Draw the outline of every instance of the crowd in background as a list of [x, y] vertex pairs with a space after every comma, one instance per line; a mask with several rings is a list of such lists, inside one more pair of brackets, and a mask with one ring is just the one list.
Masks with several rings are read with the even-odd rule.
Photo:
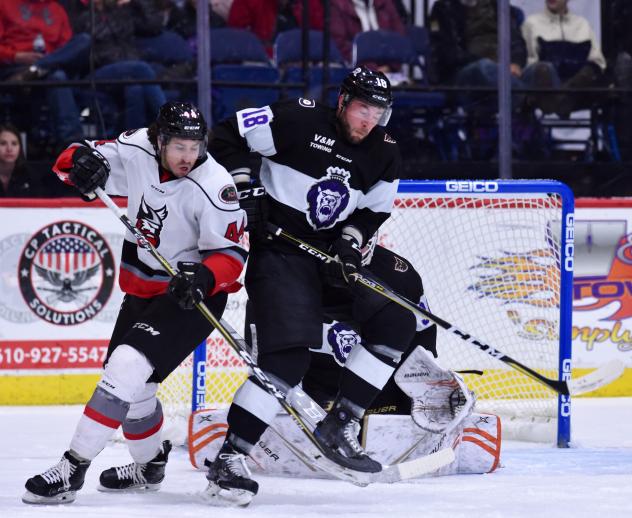
[[[167, 99], [197, 100], [195, 85], [169, 83], [176, 79], [196, 79], [196, 0], [3, 0], [0, 4], [0, 81], [32, 86], [0, 88], [0, 196], [25, 196], [56, 195], [29, 178], [25, 158], [45, 160], [71, 142], [86, 137], [112, 138], [125, 128], [146, 127]], [[610, 107], [604, 124], [615, 137], [608, 160], [632, 160], [632, 93], [606, 97], [590, 92], [572, 94], [566, 88], [632, 88], [632, 1], [610, 0], [616, 16], [610, 28], [615, 44], [605, 56], [588, 20], [573, 12], [573, 4], [567, 0], [542, 0], [542, 10], [527, 17], [516, 6], [511, 8], [511, 75], [513, 87], [528, 91], [513, 94], [514, 130], [518, 142], [530, 140], [541, 151], [542, 140], [536, 135], [537, 121], [550, 114], [560, 121], [568, 121], [577, 110]], [[441, 102], [439, 115], [429, 127], [416, 127], [405, 116], [394, 119], [393, 132], [400, 137], [411, 155], [428, 149], [428, 142], [443, 149], [436, 157], [494, 159], [494, 144], [484, 152], [459, 154], [458, 141], [485, 141], [486, 120], [494, 120], [497, 105], [494, 93], [498, 75], [497, 0], [436, 0], [425, 23], [430, 45], [423, 67], [423, 78], [397, 63], [371, 63], [402, 85], [435, 84], [462, 87]], [[308, 0], [308, 14], [304, 17], [302, 0], [209, 0], [211, 31], [224, 27], [249, 30], [257, 37], [274, 67], [274, 43], [280, 33], [301, 27], [306, 19], [310, 30], [323, 31], [325, 14], [321, 0]], [[378, 29], [409, 36], [412, 16], [401, 0], [331, 0], [331, 38], [347, 68], [354, 65], [353, 42], [357, 34]], [[63, 83], [75, 79], [113, 82], [107, 85], [75, 85]], [[445, 128], [459, 115], [453, 142]], [[515, 154], [530, 154], [529, 148], [516, 147]], [[119, 79], [146, 81], [137, 83], [115, 84]], [[47, 88], [34, 87], [32, 82], [46, 82]], [[556, 94], [536, 89], [561, 89]], [[493, 130], [487, 140], [495, 142]], [[444, 150], [455, 148], [453, 155]]]

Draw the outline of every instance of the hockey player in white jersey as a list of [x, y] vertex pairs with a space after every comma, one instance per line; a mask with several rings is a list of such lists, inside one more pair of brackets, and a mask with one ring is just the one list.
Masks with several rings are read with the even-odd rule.
[[128, 465], [103, 471], [100, 489], [113, 491], [132, 488], [156, 489], [162, 480], [170, 446], [167, 442], [161, 444], [162, 408], [156, 396], [157, 387], [212, 331], [212, 327], [201, 313], [193, 309], [195, 304], [203, 301], [217, 318], [221, 318], [229, 292], [240, 289], [237, 281], [248, 255], [238, 242], [246, 223], [245, 214], [240, 208], [232, 176], [207, 153], [207, 126], [201, 113], [190, 103], [170, 102], [161, 107], [156, 121], [148, 128], [127, 131], [114, 140], [85, 142], [71, 146], [58, 157], [53, 169], [62, 181], [75, 186], [86, 199], [94, 199], [94, 190], [100, 186], [110, 195], [127, 197], [129, 217], [170, 264], [178, 264], [179, 273], [172, 279], [147, 251], [139, 247], [131, 233], [126, 234], [122, 252], [119, 284], [125, 295], [112, 335], [102, 376], [78, 423], [68, 449], [56, 465], [27, 480], [23, 502], [34, 504], [58, 504], [72, 502], [83, 485], [86, 470], [120, 425], [134, 462]]

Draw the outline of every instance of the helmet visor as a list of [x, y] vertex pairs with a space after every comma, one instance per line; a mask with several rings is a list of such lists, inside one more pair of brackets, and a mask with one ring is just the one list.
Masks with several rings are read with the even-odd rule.
[[385, 126], [388, 122], [392, 111], [390, 107], [386, 108], [382, 106], [378, 106], [367, 101], [361, 98], [351, 98], [358, 102], [349, 102], [346, 108], [348, 115], [360, 121], [366, 122], [372, 125], [376, 125]]
[[161, 134], [160, 137], [161, 143], [164, 150], [169, 150], [170, 153], [176, 153], [184, 157], [189, 157], [195, 155], [196, 160], [205, 157], [207, 150], [207, 139], [205, 138], [201, 140], [185, 138]]

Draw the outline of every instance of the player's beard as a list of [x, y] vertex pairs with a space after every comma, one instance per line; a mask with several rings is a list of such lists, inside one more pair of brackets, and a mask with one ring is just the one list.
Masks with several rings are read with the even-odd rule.
[[368, 135], [368, 133], [362, 135], [354, 134], [352, 129], [350, 125], [346, 119], [342, 116], [338, 118], [341, 130], [345, 139], [349, 142], [353, 144], [358, 144], [364, 140]]

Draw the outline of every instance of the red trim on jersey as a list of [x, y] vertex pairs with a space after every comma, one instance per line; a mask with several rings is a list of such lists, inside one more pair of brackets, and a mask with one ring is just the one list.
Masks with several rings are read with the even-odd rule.
[[53, 172], [55, 172], [59, 179], [65, 183], [70, 185], [74, 185], [70, 180], [69, 176], [73, 163], [73, 156], [75, 151], [80, 145], [73, 145], [62, 152], [58, 157], [55, 163], [52, 168]]
[[122, 291], [128, 294], [143, 298], [149, 298], [166, 293], [168, 285], [168, 281], [150, 281], [141, 278], [123, 267], [121, 267], [119, 277], [119, 285]]
[[111, 143], [116, 141], [116, 139], [112, 138], [114, 139], [103, 139], [94, 141], [93, 143], [95, 146], [103, 145], [107, 143]]
[[179, 179], [172, 172], [161, 166], [159, 168], [159, 179], [160, 183], [168, 182], [169, 181]]
[[153, 427], [142, 433], [134, 434], [123, 432], [124, 437], [129, 440], [141, 440], [146, 438], [158, 432], [162, 426], [164, 418], [161, 417], [160, 421]]
[[229, 293], [233, 293], [237, 291], [241, 288], [240, 284], [236, 282], [243, 269], [243, 263], [231, 256], [218, 252], [207, 257], [201, 262], [213, 273], [215, 280], [215, 286], [210, 295], [213, 295], [221, 291]]
[[110, 428], [117, 429], [121, 425], [121, 421], [116, 420], [108, 417], [88, 406], [86, 406], [83, 413], [89, 418], [105, 426]]

